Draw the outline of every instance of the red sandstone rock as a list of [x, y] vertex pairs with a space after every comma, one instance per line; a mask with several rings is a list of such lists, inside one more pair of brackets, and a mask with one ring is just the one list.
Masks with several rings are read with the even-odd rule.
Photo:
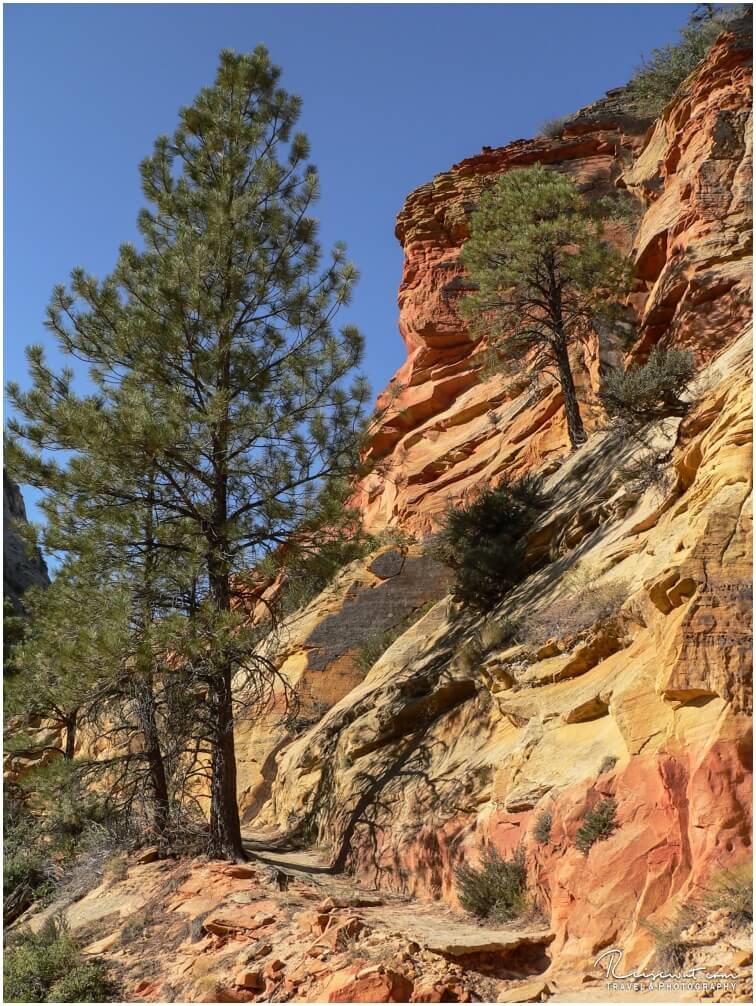
[[328, 1001], [334, 1003], [366, 1003], [409, 1002], [413, 991], [413, 983], [398, 973], [390, 971], [383, 973], [374, 973], [356, 977], [344, 985], [335, 990], [330, 992]]

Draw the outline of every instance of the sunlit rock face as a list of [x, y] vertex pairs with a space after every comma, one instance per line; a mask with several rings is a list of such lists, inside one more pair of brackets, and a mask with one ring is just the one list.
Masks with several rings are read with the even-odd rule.
[[[521, 141], [467, 159], [410, 195], [396, 225], [406, 256], [398, 303], [408, 359], [380, 400], [388, 408], [371, 446], [382, 466], [361, 485], [357, 498], [370, 529], [398, 526], [418, 536], [417, 556], [448, 500], [528, 469], [542, 473], [551, 503], [532, 530], [527, 549], [542, 560], [490, 618], [540, 626], [539, 633], [477, 649], [464, 644], [481, 626], [441, 591], [412, 595], [411, 610], [424, 598], [439, 600], [400, 636], [366, 674], [345, 677], [342, 653], [305, 672], [328, 692], [328, 711], [275, 750], [247, 821], [331, 845], [333, 861], [382, 886], [457, 904], [454, 870], [489, 842], [506, 852], [525, 846], [531, 889], [554, 934], [551, 971], [570, 975], [600, 948], [621, 940], [631, 961], [648, 959], [653, 943], [641, 920], [668, 917], [722, 869], [749, 857], [751, 842], [751, 521], [750, 140], [749, 23], [739, 21], [716, 45], [657, 122], [642, 122], [622, 112], [623, 94], [617, 91], [571, 120], [560, 139]], [[571, 174], [590, 196], [626, 187], [642, 210], [635, 230], [617, 228], [613, 237], [635, 256], [632, 340], [603, 332], [576, 352], [573, 361], [590, 440], [571, 455], [558, 388], [544, 387], [534, 399], [513, 376], [480, 377], [483, 347], [472, 342], [455, 310], [469, 213], [486, 181], [509, 168], [538, 162]], [[596, 392], [606, 365], [643, 358], [658, 341], [692, 348], [699, 370], [689, 415], [661, 423], [653, 436], [667, 476], [640, 490], [622, 474], [640, 449], [601, 430]], [[376, 588], [370, 567], [356, 562], [307, 612], [308, 628], [283, 661], [305, 666], [311, 638]], [[556, 611], [583, 603], [576, 581], [616, 598], [613, 610], [569, 632], [549, 628]], [[614, 831], [583, 854], [574, 841], [588, 811], [606, 797], [616, 801]], [[547, 842], [537, 840], [534, 827], [548, 813], [552, 822]]]

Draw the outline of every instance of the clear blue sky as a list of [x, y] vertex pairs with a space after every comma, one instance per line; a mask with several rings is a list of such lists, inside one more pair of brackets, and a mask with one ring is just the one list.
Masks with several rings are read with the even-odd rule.
[[396, 327], [396, 296], [403, 258], [393, 233], [395, 217], [409, 191], [485, 145], [495, 146], [532, 135], [544, 119], [571, 112], [627, 80], [642, 53], [674, 39], [693, 4], [604, 4], [408, 5], [5, 5], [5, 42], [5, 379], [25, 380], [24, 346], [50, 340], [42, 322], [50, 291], [77, 264], [100, 276], [112, 268], [119, 242], [136, 239], [135, 217], [142, 203], [137, 166], [159, 134], [173, 131], [177, 109], [213, 78], [218, 52], [226, 46], [244, 52], [262, 41], [283, 70], [283, 86], [304, 98], [302, 127], [309, 134], [324, 193], [319, 208], [324, 244], [344, 239], [362, 275], [348, 318], [366, 333], [366, 371], [377, 393], [405, 358]]

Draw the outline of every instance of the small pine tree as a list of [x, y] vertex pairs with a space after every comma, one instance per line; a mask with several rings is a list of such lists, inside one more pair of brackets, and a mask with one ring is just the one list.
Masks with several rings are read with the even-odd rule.
[[438, 558], [452, 568], [456, 573], [454, 593], [463, 603], [482, 611], [488, 610], [525, 576], [524, 557], [527, 534], [543, 501], [539, 482], [530, 476], [517, 481], [502, 481], [496, 488], [485, 490], [472, 501], [447, 509], [443, 527], [438, 536], [434, 550]]
[[586, 439], [570, 363], [570, 352], [600, 319], [610, 316], [612, 305], [628, 288], [629, 264], [616, 248], [602, 238], [602, 227], [595, 210], [588, 206], [571, 178], [538, 165], [505, 173], [483, 195], [471, 221], [471, 235], [460, 253], [474, 291], [460, 300], [460, 313], [472, 323], [473, 330], [490, 338], [497, 352], [507, 360], [520, 360], [531, 374], [551, 376], [561, 387], [570, 442], [574, 449]]

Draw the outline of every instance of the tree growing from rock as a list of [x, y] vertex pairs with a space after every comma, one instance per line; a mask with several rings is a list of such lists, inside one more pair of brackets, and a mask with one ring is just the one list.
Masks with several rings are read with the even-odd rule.
[[[150, 509], [157, 526], [177, 531], [156, 536], [154, 546], [170, 555], [179, 586], [169, 619], [175, 653], [202, 690], [211, 779], [210, 833], [212, 854], [243, 859], [236, 787], [234, 679], [241, 675], [250, 697], [245, 709], [261, 711], [272, 699], [276, 670], [257, 654], [240, 605], [239, 574], [276, 553], [296, 528], [313, 525], [326, 488], [356, 470], [362, 438], [362, 411], [370, 392], [362, 379], [352, 377], [362, 355], [362, 337], [352, 325], [334, 329], [335, 313], [348, 302], [357, 274], [339, 245], [324, 266], [311, 209], [318, 193], [317, 173], [308, 162], [308, 140], [295, 130], [301, 102], [278, 86], [280, 73], [261, 46], [248, 56], [223, 51], [215, 82], [182, 111], [175, 134], [157, 139], [153, 153], [141, 165], [143, 191], [151, 206], [139, 215], [142, 248], [123, 245], [114, 272], [102, 281], [75, 269], [69, 287], [55, 289], [46, 320], [64, 355], [88, 363], [94, 393], [75, 394], [71, 370], [53, 374], [39, 347], [31, 349], [32, 390], [8, 389], [20, 418], [10, 424], [15, 468], [31, 484], [64, 493], [91, 517]], [[71, 452], [62, 460], [51, 459], [50, 448]], [[125, 547], [139, 548], [138, 534]]]
[[629, 272], [627, 261], [603, 236], [601, 221], [595, 207], [590, 208], [570, 178], [538, 165], [507, 172], [482, 195], [478, 209], [472, 214], [471, 235], [462, 249], [461, 259], [467, 271], [472, 289], [459, 303], [460, 313], [471, 322], [474, 333], [488, 336], [498, 356], [538, 377], [549, 376], [561, 387], [570, 442], [574, 449], [586, 440], [569, 354], [601, 320], [611, 314], [611, 306], [626, 290]]

